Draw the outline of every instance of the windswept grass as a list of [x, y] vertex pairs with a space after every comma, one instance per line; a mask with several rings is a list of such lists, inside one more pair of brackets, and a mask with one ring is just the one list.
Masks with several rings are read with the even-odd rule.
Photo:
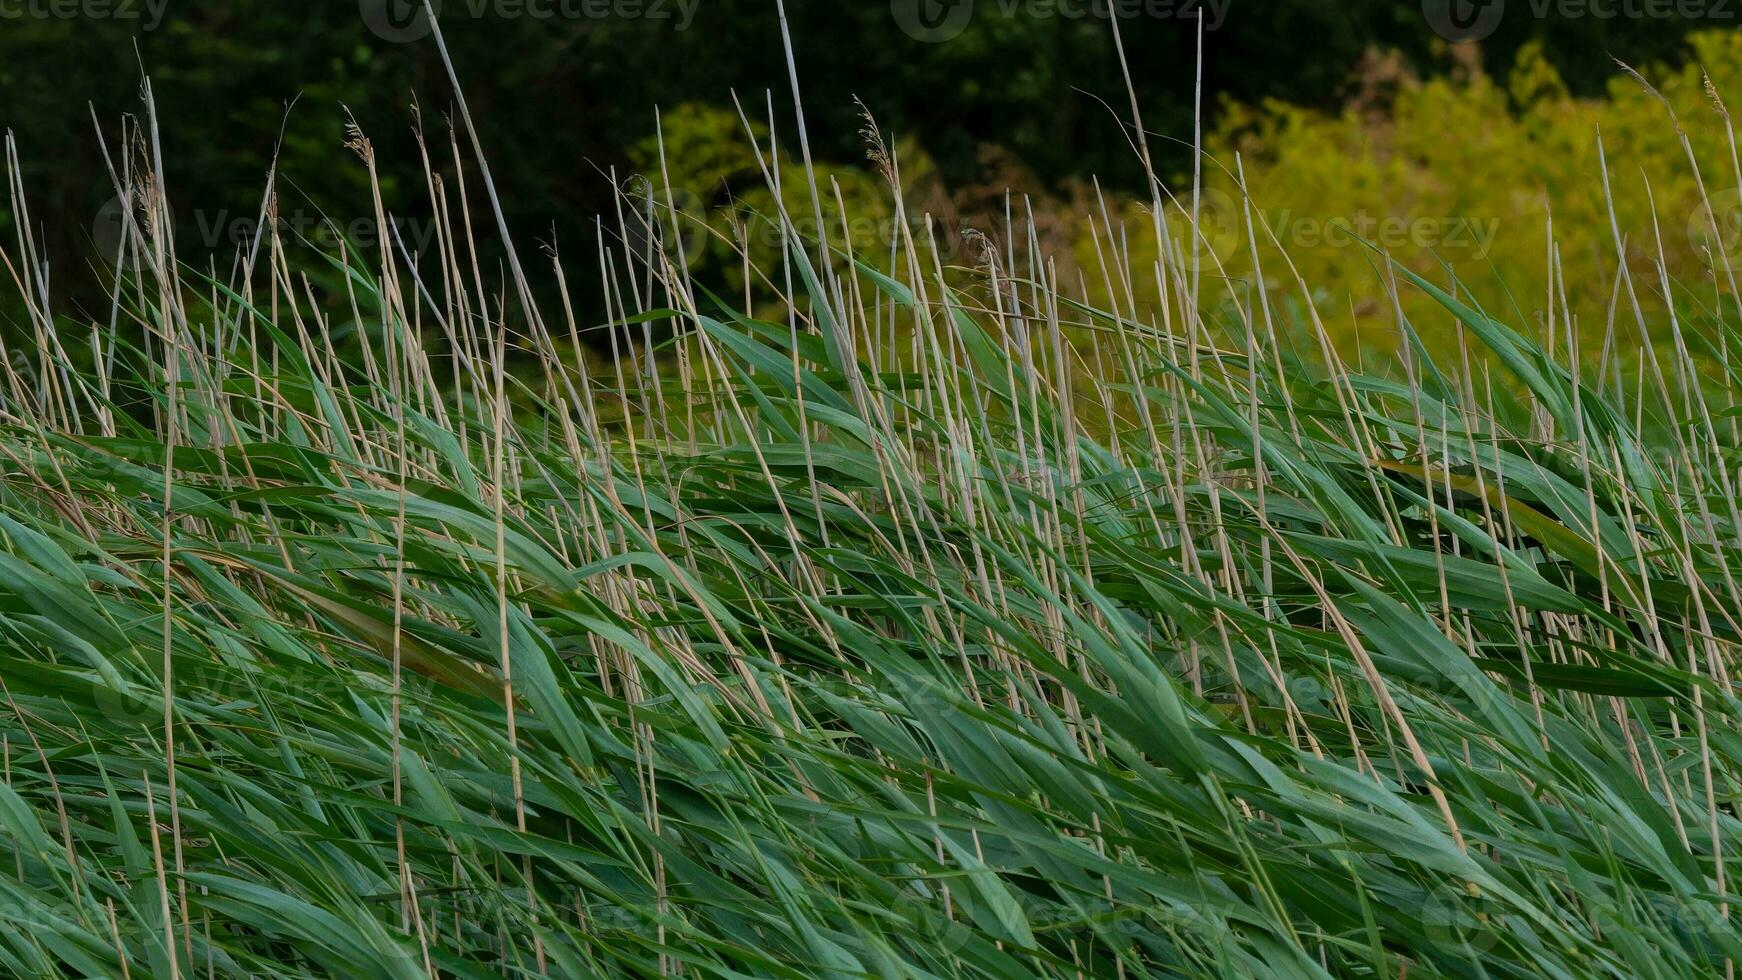
[[[442, 225], [433, 262], [388, 244], [331, 257], [343, 291], [314, 291], [271, 233], [215, 275], [176, 260], [148, 91], [145, 124], [114, 147], [129, 218], [113, 323], [57, 323], [27, 240], [4, 263], [36, 317], [37, 345], [0, 378], [0, 971], [20, 976], [1254, 976], [1713, 976], [1742, 956], [1731, 908], [1742, 752], [1731, 667], [1742, 644], [1734, 343], [1724, 319], [1675, 320], [1674, 343], [1623, 372], [1609, 312], [1541, 298], [1542, 327], [1521, 331], [1380, 260], [1388, 290], [1431, 296], [1458, 325], [1468, 356], [1436, 365], [1396, 318], [1404, 356], [1384, 375], [1346, 370], [1303, 289], [1253, 290], [1218, 280], [1191, 241], [1163, 237], [1160, 267], [1129, 266], [1109, 235], [1107, 295], [1156, 282], [1167, 303], [1092, 308], [1034, 247], [1020, 209], [974, 270], [945, 270], [923, 234], [872, 256], [793, 236], [781, 267], [762, 269], [753, 303], [791, 313], [766, 323], [695, 284], [675, 250], [682, 218], [658, 209], [660, 233], [602, 228], [591, 253], [482, 270], [474, 244], [500, 213], [477, 155], [431, 145], [427, 184]], [[597, 262], [606, 294], [538, 309], [527, 282]], [[1671, 318], [1649, 263], [1634, 262], [1619, 314]], [[577, 353], [595, 307], [619, 355], [605, 373]], [[1309, 357], [1281, 338], [1296, 327], [1317, 344]], [[892, 189], [898, 162], [873, 143]]]

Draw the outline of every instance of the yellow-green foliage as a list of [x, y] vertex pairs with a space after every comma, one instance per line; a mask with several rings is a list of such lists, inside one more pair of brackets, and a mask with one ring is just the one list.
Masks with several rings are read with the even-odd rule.
[[[1703, 84], [1705, 70], [1718, 96], [1742, 99], [1742, 34], [1722, 30], [1692, 37], [1693, 57], [1681, 70], [1642, 69], [1668, 105], [1619, 68], [1603, 100], [1575, 100], [1536, 46], [1524, 48], [1505, 88], [1478, 72], [1398, 85], [1388, 112], [1355, 106], [1332, 117], [1277, 103], [1255, 107], [1231, 106], [1210, 144], [1214, 162], [1206, 165], [1205, 266], [1224, 258], [1227, 273], [1245, 290], [1252, 264], [1241, 228], [1237, 183], [1227, 171], [1243, 162], [1249, 193], [1311, 291], [1320, 315], [1345, 351], [1389, 346], [1396, 335], [1387, 292], [1369, 253], [1346, 229], [1360, 231], [1425, 276], [1445, 284], [1454, 272], [1489, 311], [1526, 329], [1543, 329], [1550, 286], [1547, 227], [1552, 215], [1567, 291], [1575, 309], [1607, 309], [1618, 270], [1598, 150], [1599, 131], [1606, 152], [1616, 223], [1627, 245], [1628, 265], [1648, 323], [1667, 323], [1657, 267], [1658, 255], [1682, 300], [1716, 309], [1719, 285], [1729, 293], [1725, 263], [1742, 270], [1742, 195], [1725, 122]], [[1404, 292], [1404, 310], [1430, 343], [1445, 343], [1451, 322], [1422, 296]], [[1300, 289], [1262, 233], [1261, 264], [1273, 289]], [[1705, 211], [1693, 168], [1676, 135], [1672, 107], [1691, 144], [1713, 211]], [[1635, 337], [1635, 318], [1625, 295], [1615, 318], [1623, 337]], [[1601, 338], [1604, 323], [1581, 323], [1583, 338]], [[1721, 230], [1719, 250], [1711, 250], [1713, 213]], [[1190, 225], [1173, 209], [1172, 225], [1183, 232]]]
[[[1263, 220], [1257, 256], [1285, 333], [1309, 325], [1306, 296], [1346, 357], [1382, 355], [1396, 344], [1395, 316], [1370, 241], [1437, 283], [1450, 284], [1453, 276], [1486, 310], [1527, 330], [1546, 330], [1549, 289], [1548, 224], [1552, 220], [1571, 308], [1606, 311], [1615, 295], [1617, 262], [1598, 151], [1599, 132], [1606, 150], [1616, 227], [1626, 242], [1632, 283], [1654, 336], [1667, 330], [1657, 258], [1685, 309], [1714, 309], [1730, 289], [1725, 265], [1742, 270], [1742, 190], [1725, 123], [1701, 73], [1709, 71], [1713, 93], [1742, 99], [1742, 33], [1716, 30], [1691, 37], [1693, 55], [1682, 69], [1641, 68], [1662, 99], [1620, 68], [1602, 99], [1575, 99], [1536, 45], [1523, 48], [1505, 85], [1469, 67], [1422, 82], [1378, 59], [1367, 96], [1332, 115], [1272, 101], [1256, 106], [1226, 103], [1208, 143], [1196, 254], [1202, 303], [1252, 302], [1254, 263], [1236, 169], [1243, 167], [1253, 216]], [[720, 273], [736, 294], [744, 291], [744, 263], [727, 241], [747, 242], [751, 269], [778, 269], [779, 233], [758, 158], [734, 112], [686, 104], [664, 115], [664, 162], [653, 139], [631, 155], [662, 201], [667, 179], [680, 212], [706, 221], [714, 233], [686, 232], [691, 266]], [[1110, 194], [1102, 202], [1085, 177], [1053, 194], [1031, 193], [1028, 202], [1059, 252], [1060, 276], [1080, 279], [1094, 299], [1151, 321], [1158, 297], [1157, 248], [1148, 200]], [[962, 246], [964, 226], [997, 229], [1003, 221], [1002, 202], [984, 189], [944, 188], [931, 159], [911, 140], [897, 143], [910, 232], [923, 243], [928, 213], [946, 265], [975, 265], [977, 250]], [[847, 230], [856, 254], [882, 266], [900, 229], [889, 190], [874, 164], [818, 161], [819, 191], [831, 243], [839, 247]], [[816, 224], [795, 133], [781, 132], [778, 165], [784, 205], [803, 235], [814, 239]], [[1404, 289], [1402, 308], [1431, 347], [1453, 350], [1452, 321], [1424, 295]], [[1192, 241], [1190, 174], [1167, 174], [1166, 225], [1183, 249]], [[1614, 319], [1622, 349], [1637, 346], [1637, 319], [1624, 291]], [[1188, 249], [1165, 278], [1170, 289], [1188, 286], [1193, 255]], [[1593, 356], [1608, 326], [1587, 315], [1579, 330]], [[1705, 195], [1677, 136], [1672, 107], [1697, 158]], [[748, 109], [767, 166], [769, 131]]]
[[[736, 112], [687, 103], [661, 117], [662, 135], [643, 141], [632, 149], [631, 159], [652, 184], [656, 207], [669, 223], [663, 204], [668, 185], [680, 217], [685, 255], [696, 270], [719, 270], [737, 296], [743, 294], [747, 267], [751, 278], [780, 268], [781, 229], [769, 182], [778, 177], [783, 207], [802, 237], [814, 241], [819, 235], [808, 182], [795, 133], [781, 132], [778, 156], [771, 156], [768, 125], [753, 118], [748, 133]], [[872, 163], [852, 167], [818, 162], [818, 190], [828, 242], [838, 250], [850, 242], [853, 253], [879, 266], [886, 265], [890, 242], [899, 229], [889, 188]], [[938, 209], [936, 167], [918, 145], [906, 140], [896, 147], [909, 204], [922, 206], [907, 221], [916, 240], [924, 237], [924, 212]], [[628, 197], [645, 196], [645, 184], [632, 184]], [[952, 229], [937, 227], [940, 237]]]

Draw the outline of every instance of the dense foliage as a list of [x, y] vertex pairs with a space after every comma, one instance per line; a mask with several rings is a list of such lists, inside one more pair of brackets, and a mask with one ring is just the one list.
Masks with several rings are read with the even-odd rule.
[[[58, 271], [54, 292], [100, 315], [105, 292], [88, 271], [90, 228], [114, 193], [86, 106], [107, 120], [132, 107], [142, 69], [153, 77], [164, 110], [165, 178], [187, 256], [228, 251], [226, 235], [199, 232], [254, 214], [265, 162], [279, 152], [285, 211], [296, 218], [367, 211], [367, 187], [331, 160], [352, 111], [394, 159], [412, 159], [406, 107], [415, 101], [431, 121], [451, 110], [451, 98], [427, 38], [394, 30], [418, 0], [11, 0], [0, 12], [0, 124], [30, 148], [24, 170], [36, 209], [68, 218], [36, 231]], [[1047, 192], [1091, 175], [1142, 197], [1143, 175], [1108, 104], [1122, 104], [1124, 87], [1104, 18], [1074, 15], [1105, 0], [802, 0], [788, 4], [820, 159], [857, 162], [855, 96], [874, 108], [895, 133], [922, 139], [948, 187], [1006, 183], [1014, 160]], [[608, 169], [633, 165], [627, 150], [654, 133], [654, 110], [692, 102], [729, 112], [734, 90], [749, 104], [789, 92], [777, 25], [767, 0], [445, 0], [447, 38], [469, 70], [479, 125], [494, 145], [512, 149], [497, 166], [517, 192], [507, 204], [519, 228], [575, 235], [612, 204]], [[1335, 110], [1360, 86], [1354, 69], [1368, 49], [1399, 50], [1415, 73], [1438, 77], [1453, 63], [1415, 0], [1219, 0], [1205, 43], [1206, 112], [1216, 120], [1223, 97], [1251, 106], [1272, 98], [1312, 109]], [[1482, 43], [1490, 73], [1502, 77], [1524, 44], [1537, 39], [1578, 96], [1601, 94], [1614, 56], [1639, 64], [1682, 61], [1688, 29], [1733, 26], [1720, 19], [1597, 16], [1539, 17], [1518, 6]], [[1189, 167], [1197, 43], [1186, 0], [1118, 0], [1132, 70], [1161, 171], [1170, 175]], [[910, 35], [897, 11], [920, 3], [973, 8], [960, 34], [936, 44]], [[413, 214], [423, 201], [419, 185], [385, 174], [388, 205]], [[0, 199], [0, 234], [15, 234], [11, 204]], [[1726, 0], [1696, 0], [1701, 10], [1727, 11]]]
[[[1063, 278], [1021, 215], [950, 272], [901, 192], [899, 151], [869, 131], [898, 234], [890, 254], [856, 254], [824, 223], [807, 239], [781, 193], [767, 197], [786, 245], [733, 295], [706, 294], [687, 272], [688, 220], [656, 183], [589, 247], [483, 268], [476, 251], [501, 220], [476, 156], [432, 154], [433, 262], [387, 242], [310, 259], [342, 284], [324, 303], [271, 234], [214, 273], [178, 263], [150, 113], [119, 141], [122, 212], [113, 313], [74, 332], [52, 319], [37, 254], [7, 254], [36, 342], [0, 364], [0, 965], [12, 975], [563, 976], [1713, 976], [1742, 955], [1731, 907], [1742, 754], [1732, 668], [1741, 638], [1734, 314], [1701, 321], [1646, 303], [1662, 266], [1626, 253], [1628, 303], [1615, 318], [1547, 291], [1529, 328], [1375, 256], [1403, 356], [1370, 372], [1345, 366], [1306, 283], [1278, 271], [1275, 288], [1228, 292], [1168, 223], [1136, 225], [1104, 251], [1105, 303]], [[531, 298], [573, 262], [602, 268], [604, 324]], [[1403, 308], [1403, 294], [1427, 296], [1479, 358], [1433, 360]], [[600, 328], [617, 355], [606, 365], [579, 355], [580, 334]], [[361, 180], [394, 166], [355, 132]], [[1153, 317], [1128, 300], [1148, 277], [1165, 285]], [[1651, 321], [1672, 327], [1661, 349], [1638, 343]], [[1266, 233], [1243, 207], [1242, 243]], [[1131, 261], [1145, 235], [1158, 265]]]

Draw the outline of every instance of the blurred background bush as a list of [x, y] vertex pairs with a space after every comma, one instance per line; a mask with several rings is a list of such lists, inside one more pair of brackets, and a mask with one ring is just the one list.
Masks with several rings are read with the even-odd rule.
[[[1667, 115], [1611, 58], [1642, 66], [1683, 115], [1721, 207], [1742, 197], [1699, 73], [1709, 69], [1719, 92], [1742, 94], [1742, 39], [1718, 17], [1505, 16], [1476, 44], [1448, 44], [1419, 3], [1388, 0], [1225, 0], [1205, 5], [1204, 81], [1207, 144], [1203, 296], [1243, 289], [1250, 256], [1229, 246], [1240, 215], [1228, 169], [1239, 155], [1258, 206], [1351, 351], [1387, 333], [1385, 292], [1351, 233], [1382, 244], [1426, 274], [1450, 263], [1487, 304], [1531, 310], [1544, 290], [1544, 227], [1552, 207], [1560, 231], [1569, 292], [1608, 300], [1614, 275], [1593, 133], [1602, 125], [1624, 229], [1648, 219], [1643, 174], [1649, 174], [1671, 271], [1690, 289], [1705, 288], [1693, 176], [1667, 132]], [[413, 131], [416, 112], [438, 158], [446, 158], [450, 103], [439, 59], [404, 0], [0, 0], [0, 122], [19, 142], [24, 189], [65, 310], [107, 309], [91, 248], [113, 193], [91, 119], [113, 140], [120, 114], [137, 111], [140, 76], [150, 74], [163, 126], [167, 179], [189, 262], [246, 234], [282, 131], [280, 212], [306, 231], [327, 213], [343, 220], [369, 212], [364, 170], [341, 148], [351, 112], [377, 146], [390, 209], [413, 220], [428, 211]], [[1072, 0], [984, 0], [944, 30], [914, 29], [916, 9], [946, 17], [962, 7], [934, 0], [852, 3], [788, 2], [815, 158], [838, 181], [855, 248], [869, 257], [889, 248], [893, 209], [866, 155], [860, 99], [897, 148], [912, 209], [931, 213], [948, 261], [971, 264], [962, 228], [993, 229], [1008, 202], [1033, 208], [1050, 245], [1093, 290], [1103, 281], [1096, 246], [1131, 249], [1134, 268], [1145, 268], [1143, 236], [1118, 231], [1148, 225], [1142, 170], [1128, 138], [1124, 84], [1105, 18], [1077, 16]], [[612, 183], [661, 172], [655, 118], [660, 118], [666, 171], [683, 207], [767, 255], [779, 241], [755, 216], [769, 201], [732, 94], [766, 141], [770, 97], [785, 168], [798, 152], [778, 24], [768, 0], [447, 0], [442, 20], [518, 235], [563, 243], [579, 305], [592, 308], [594, 216], [613, 211]], [[1198, 30], [1175, 4], [1147, 4], [1120, 26], [1159, 169], [1181, 201], [1189, 201]], [[741, 287], [736, 261], [722, 242], [696, 242], [694, 263], [723, 290]], [[0, 201], [0, 234], [14, 240], [17, 209]], [[788, 181], [794, 214], [809, 214], [808, 189]], [[1135, 282], [1131, 294], [1141, 304], [1157, 286]]]

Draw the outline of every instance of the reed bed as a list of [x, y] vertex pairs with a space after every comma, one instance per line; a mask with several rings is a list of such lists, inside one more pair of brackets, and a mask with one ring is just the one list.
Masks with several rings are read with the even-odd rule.
[[[517, 253], [465, 105], [420, 161], [438, 231], [427, 255], [389, 236], [300, 269], [270, 220], [227, 268], [178, 258], [149, 87], [142, 116], [110, 147], [125, 216], [109, 321], [58, 318], [28, 230], [1, 254], [36, 341], [4, 359], [0, 411], [0, 972], [21, 976], [1695, 977], [1729, 973], [1741, 953], [1729, 856], [1741, 843], [1742, 720], [1731, 677], [1742, 642], [1735, 289], [1674, 289], [1634, 229], [1612, 229], [1620, 256], [1609, 309], [1570, 309], [1548, 228], [1549, 293], [1494, 314], [1372, 252], [1387, 292], [1433, 296], [1463, 342], [1456, 357], [1430, 351], [1394, 302], [1398, 358], [1380, 374], [1345, 367], [1308, 285], [1284, 269], [1237, 281], [1168, 224], [1099, 226], [1100, 294], [1131, 297], [1139, 280], [1165, 302], [1089, 305], [1087, 283], [1060, 280], [1014, 198], [1000, 234], [947, 257], [900, 198], [899, 164], [871, 122], [867, 137], [902, 217], [885, 253], [855, 254], [781, 210], [788, 248], [743, 297], [718, 295], [690, 275], [679, 243], [700, 232], [650, 174], [581, 249]], [[768, 181], [802, 181], [820, 215], [827, 177], [768, 169]], [[573, 296], [563, 269], [598, 267], [601, 295]], [[1134, 269], [1127, 244], [1159, 239], [1162, 262]], [[394, 167], [354, 132], [355, 165]], [[14, 211], [28, 200], [8, 144]], [[479, 261], [486, 239], [507, 249], [499, 267]], [[1245, 242], [1269, 240], [1248, 206]]]

